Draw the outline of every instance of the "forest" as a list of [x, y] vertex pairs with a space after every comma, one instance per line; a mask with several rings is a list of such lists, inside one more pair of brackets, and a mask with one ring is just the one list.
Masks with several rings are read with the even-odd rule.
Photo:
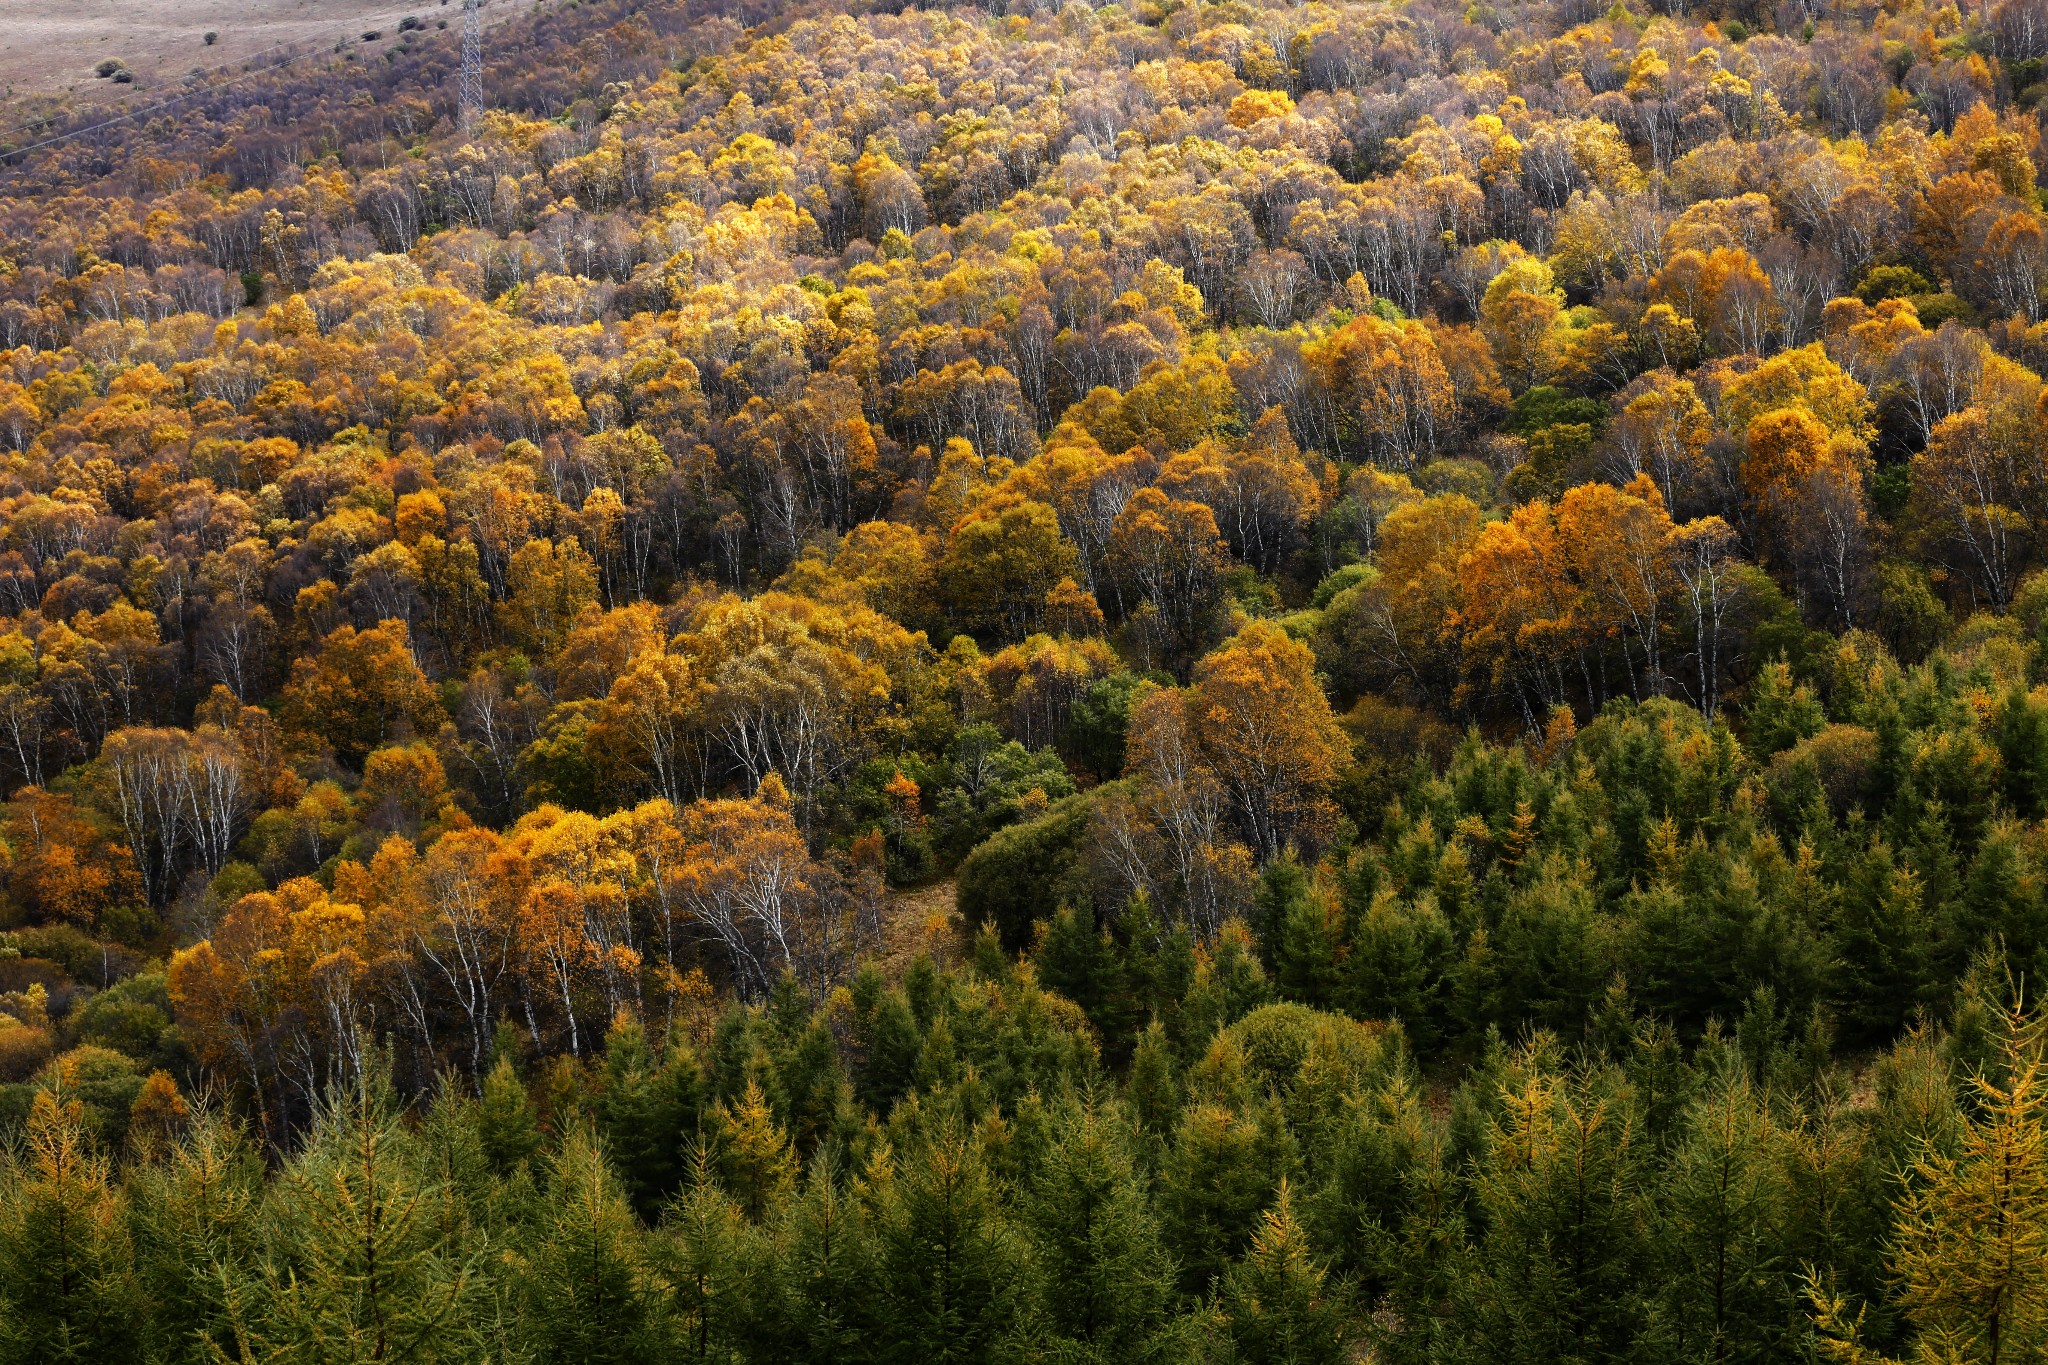
[[458, 109], [458, 5], [388, 31], [208, 72], [117, 105], [9, 100], [0, 136], [0, 1362], [1172, 1362], [1413, 1365], [2018, 1365], [2048, 1354], [2048, 200], [2048, 1], [1149, 0], [900, 7], [891, 0], [548, 0], [488, 28], [484, 108]]

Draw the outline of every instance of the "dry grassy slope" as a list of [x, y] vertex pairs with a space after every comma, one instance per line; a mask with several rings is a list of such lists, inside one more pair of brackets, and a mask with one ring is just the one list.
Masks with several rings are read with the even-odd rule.
[[942, 963], [958, 959], [960, 944], [954, 920], [956, 909], [956, 883], [950, 879], [936, 885], [903, 892], [892, 892], [883, 908], [882, 942], [879, 956], [885, 975], [898, 980], [918, 953], [927, 952]]
[[[274, 56], [293, 47], [329, 47], [338, 39], [378, 28], [384, 43], [396, 42], [398, 20], [416, 14], [430, 26], [446, 18], [452, 31], [460, 26], [461, 0], [263, 0], [0, 0], [0, 86], [15, 96], [72, 94], [106, 102], [172, 93], [191, 68], [237, 67], [255, 55]], [[94, 75], [95, 66], [107, 57], [123, 61], [138, 77], [133, 85], [117, 86]], [[530, 8], [535, 0], [486, 0], [485, 22], [504, 20]], [[209, 30], [220, 35], [212, 47], [203, 42]]]

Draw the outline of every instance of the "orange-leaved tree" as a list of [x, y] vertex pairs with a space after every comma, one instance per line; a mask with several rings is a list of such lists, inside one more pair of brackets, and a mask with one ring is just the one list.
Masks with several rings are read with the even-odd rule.
[[1248, 842], [1263, 862], [1296, 845], [1311, 852], [1334, 831], [1336, 811], [1329, 794], [1350, 749], [1317, 679], [1313, 653], [1273, 624], [1256, 620], [1196, 666], [1189, 707], [1203, 753], [1229, 796]]
[[358, 768], [371, 751], [391, 739], [435, 733], [440, 716], [438, 700], [412, 653], [408, 628], [402, 620], [388, 620], [362, 631], [344, 624], [326, 637], [313, 657], [298, 659], [283, 697], [286, 724], [300, 736], [330, 746], [341, 761]]

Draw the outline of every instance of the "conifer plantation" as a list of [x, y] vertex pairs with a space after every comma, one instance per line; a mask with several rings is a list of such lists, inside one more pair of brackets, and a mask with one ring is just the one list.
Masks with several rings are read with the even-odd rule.
[[489, 15], [482, 108], [459, 107], [460, 5], [221, 69], [0, 104], [0, 1365], [796, 1365], [2032, 1365], [2048, 1349], [2048, 0], [1220, 0], [983, 0], [544, 0]]

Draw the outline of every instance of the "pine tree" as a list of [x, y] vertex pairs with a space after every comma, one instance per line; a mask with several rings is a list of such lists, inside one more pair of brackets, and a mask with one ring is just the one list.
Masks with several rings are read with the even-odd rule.
[[2048, 709], [2032, 704], [2024, 690], [2016, 686], [2010, 690], [1995, 719], [1995, 734], [2000, 754], [2005, 798], [2010, 807], [2026, 820], [2038, 819], [2048, 803]]
[[719, 1176], [752, 1223], [759, 1224], [789, 1191], [796, 1171], [787, 1136], [776, 1121], [758, 1082], [750, 1078], [740, 1098], [721, 1107], [715, 1147]]
[[1940, 797], [1924, 789], [1916, 773], [1903, 790], [1889, 820], [1893, 826], [1904, 826], [1905, 836], [1897, 842], [1905, 860], [1918, 877], [1923, 897], [1923, 917], [1929, 925], [1937, 925], [1944, 910], [1962, 895], [1962, 876], [1957, 848], [1964, 842], [1958, 827], [1960, 813], [1952, 812]]
[[1744, 727], [1749, 750], [1760, 757], [1774, 754], [1823, 729], [1827, 718], [1824, 710], [1805, 683], [1795, 683], [1789, 665], [1782, 661], [1765, 664], [1752, 683], [1744, 709]]
[[498, 1174], [507, 1175], [522, 1165], [540, 1148], [541, 1139], [538, 1124], [525, 1084], [518, 1078], [508, 1055], [501, 1051], [482, 1083], [477, 1125], [485, 1154]]
[[1209, 1103], [1196, 1103], [1185, 1112], [1160, 1172], [1159, 1206], [1168, 1246], [1181, 1262], [1181, 1286], [1190, 1293], [1205, 1293], [1257, 1232], [1259, 1215], [1268, 1207], [1292, 1163], [1292, 1140], [1276, 1103], [1260, 1104], [1246, 1112]]
[[910, 1089], [921, 1043], [918, 1021], [901, 989], [889, 986], [871, 963], [856, 974], [850, 988], [856, 1051], [860, 1060], [854, 1075], [856, 1093], [861, 1102], [877, 1114], [886, 1114], [897, 1098]]
[[1273, 982], [1285, 997], [1319, 1007], [1328, 1005], [1337, 991], [1340, 926], [1331, 906], [1316, 892], [1302, 866], [1291, 855], [1274, 861], [1263, 872], [1258, 897], [1260, 936]]
[[1402, 1220], [1418, 1162], [1426, 1162], [1439, 1139], [1439, 1125], [1427, 1111], [1417, 1079], [1403, 1071], [1381, 1084], [1366, 1087], [1347, 1080], [1323, 1106], [1323, 1114], [1310, 1122], [1303, 1164], [1315, 1177], [1297, 1201], [1301, 1219], [1317, 1245], [1341, 1273], [1356, 1275], [1376, 1272], [1375, 1253], [1385, 1246], [1390, 1230]]
[[1120, 1002], [1120, 986], [1113, 948], [1108, 937], [1098, 929], [1093, 912], [1062, 905], [1048, 919], [1031, 956], [1042, 985], [1079, 1005], [1105, 1036], [1111, 1036], [1110, 1014]]
[[[1879, 1057], [1872, 1069], [1876, 1105], [1868, 1124], [1875, 1161], [1892, 1173], [1910, 1169], [1928, 1149], [1953, 1150], [1961, 1138], [1964, 1118], [1955, 1082], [1956, 1071], [1944, 1042], [1928, 1025], [1916, 1025], [1888, 1052]], [[2004, 1013], [2001, 1008], [1999, 1032], [2002, 1038]]]
[[1207, 947], [1206, 956], [1198, 960], [1192, 983], [1184, 996], [1175, 1037], [1181, 1042], [1184, 1056], [1201, 1051], [1215, 1032], [1274, 998], [1275, 993], [1259, 961], [1256, 944], [1248, 927], [1240, 920], [1227, 921]]
[[602, 1086], [595, 1112], [612, 1163], [633, 1205], [643, 1218], [652, 1219], [680, 1184], [684, 1174], [686, 1143], [699, 1127], [704, 1080], [694, 1052], [680, 1037], [671, 1039], [664, 1057], [657, 1066], [638, 1021], [622, 1014], [607, 1037]]
[[1910, 1016], [1926, 984], [1932, 938], [1921, 877], [1912, 869], [1900, 866], [1888, 846], [1876, 841], [1857, 863], [1846, 888], [1831, 945], [1835, 964], [1834, 996], [1842, 1009], [1845, 1037], [1854, 1043], [1889, 1040]]
[[1639, 1301], [1645, 1257], [1636, 1122], [1626, 1090], [1606, 1071], [1567, 1079], [1526, 1064], [1514, 1068], [1523, 1073], [1502, 1088], [1502, 1117], [1492, 1122], [1473, 1180], [1477, 1216], [1484, 1228], [1462, 1296], [1461, 1338], [1453, 1343], [1460, 1357], [1498, 1365], [1601, 1361], [1629, 1351], [1642, 1320]]
[[771, 1334], [759, 1355], [809, 1365], [855, 1365], [872, 1358], [873, 1328], [870, 1318], [871, 1249], [862, 1201], [840, 1189], [828, 1159], [823, 1153], [813, 1161], [799, 1196], [784, 1203], [773, 1228], [775, 1305], [768, 1328]]
[[751, 1276], [763, 1260], [758, 1237], [735, 1200], [716, 1185], [700, 1157], [694, 1168], [688, 1187], [666, 1210], [655, 1245], [655, 1258], [668, 1288], [673, 1319], [674, 1358], [701, 1361], [735, 1360], [739, 1344], [748, 1338], [753, 1305], [749, 1293]]
[[1433, 1052], [1446, 1024], [1445, 978], [1454, 960], [1454, 936], [1432, 893], [1423, 895], [1413, 905], [1402, 903], [1390, 888], [1375, 894], [1353, 920], [1339, 997], [1347, 1011], [1360, 1018], [1398, 1018], [1420, 1056]]
[[1371, 1283], [1381, 1286], [1383, 1312], [1375, 1312], [1370, 1320], [1376, 1348], [1392, 1365], [1431, 1365], [1445, 1357], [1444, 1345], [1462, 1334], [1465, 1323], [1455, 1315], [1456, 1291], [1470, 1272], [1470, 1247], [1463, 1208], [1464, 1184], [1450, 1163], [1445, 1128], [1433, 1125], [1421, 1132], [1403, 1180], [1406, 1206], [1396, 1224], [1368, 1221], [1364, 1264]]
[[789, 1044], [775, 1051], [769, 1087], [772, 1104], [788, 1131], [795, 1153], [807, 1157], [826, 1138], [843, 1107], [852, 1101], [852, 1090], [841, 1070], [836, 1039], [822, 1020], [807, 1016]]
[[1972, 860], [1960, 897], [1945, 907], [1938, 922], [1937, 979], [1945, 984], [1961, 979], [1968, 972], [1973, 958], [1995, 948], [2023, 971], [2039, 964], [2042, 939], [2039, 877], [2028, 854], [2026, 831], [2008, 818], [1992, 823]]
[[508, 1178], [500, 1178], [487, 1151], [481, 1124], [482, 1106], [467, 1095], [455, 1072], [443, 1074], [441, 1087], [415, 1128], [418, 1175], [433, 1191], [431, 1207], [438, 1235], [446, 1244], [460, 1243], [479, 1229], [495, 1236], [505, 1223], [523, 1212], [532, 1174], [522, 1165]]
[[1172, 1052], [1164, 1027], [1155, 1019], [1140, 1035], [1133, 1054], [1123, 1093], [1146, 1147], [1155, 1153], [1171, 1134], [1181, 1109], [1180, 1087]]
[[1273, 1208], [1265, 1214], [1246, 1257], [1223, 1276], [1220, 1298], [1222, 1325], [1227, 1344], [1221, 1358], [1233, 1365], [1339, 1365], [1348, 1360], [1346, 1310], [1313, 1253], [1305, 1233], [1293, 1215], [1290, 1192], [1283, 1181]]
[[1185, 925], [1163, 921], [1153, 906], [1150, 895], [1140, 888], [1127, 902], [1114, 921], [1114, 940], [1118, 947], [1127, 1006], [1118, 1015], [1116, 1036], [1105, 1037], [1105, 1056], [1114, 1066], [1128, 1063], [1128, 1041], [1139, 1032], [1141, 1024], [1148, 1019], [1175, 1020], [1196, 968], [1194, 941]]
[[131, 1244], [117, 1192], [110, 1187], [108, 1162], [93, 1150], [85, 1134], [82, 1104], [45, 1088], [34, 1095], [26, 1128], [26, 1150], [0, 1173], [0, 1319], [0, 1361], [59, 1365], [128, 1362], [136, 1357], [139, 1300], [136, 1290]]
[[1841, 1073], [1828, 1073], [1816, 1085], [1796, 1128], [1788, 1134], [1784, 1254], [1789, 1265], [1810, 1268], [1817, 1280], [1866, 1301], [1880, 1300], [1884, 1274], [1882, 1259], [1887, 1204], [1894, 1184], [1876, 1157], [1868, 1129], [1849, 1096], [1850, 1080]]
[[524, 1235], [528, 1254], [519, 1274], [523, 1329], [533, 1360], [548, 1365], [626, 1365], [663, 1359], [662, 1327], [641, 1228], [595, 1138], [585, 1130], [572, 1130], [549, 1165], [547, 1188], [537, 1221]]

